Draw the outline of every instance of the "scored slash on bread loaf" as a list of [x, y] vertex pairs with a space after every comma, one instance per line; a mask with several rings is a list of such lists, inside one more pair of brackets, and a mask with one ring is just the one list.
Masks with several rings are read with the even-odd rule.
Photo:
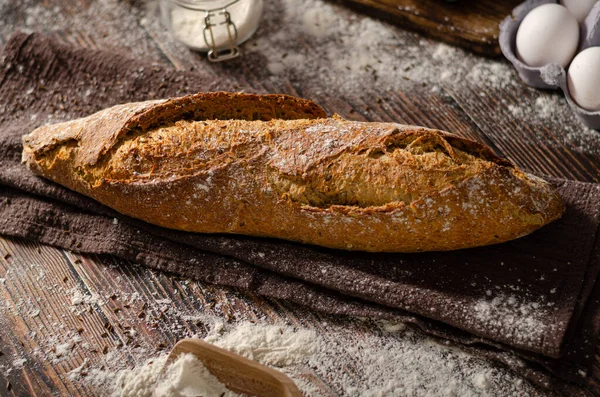
[[172, 99], [119, 105], [78, 120], [41, 127], [24, 137], [23, 159], [33, 172], [93, 198], [122, 213], [163, 227], [200, 233], [232, 233], [285, 239], [333, 248], [382, 252], [409, 252], [458, 249], [497, 243], [523, 236], [560, 217], [564, 210], [564, 202], [547, 182], [523, 172], [481, 144], [437, 130], [391, 123], [353, 122], [336, 117], [328, 118], [319, 106], [309, 101], [282, 95], [207, 93]]

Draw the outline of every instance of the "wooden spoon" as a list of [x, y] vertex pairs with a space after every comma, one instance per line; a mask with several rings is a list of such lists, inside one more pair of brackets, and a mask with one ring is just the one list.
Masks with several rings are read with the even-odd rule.
[[174, 346], [165, 363], [165, 368], [176, 360], [178, 356], [184, 353], [192, 353], [201, 361], [208, 370], [214, 376], [229, 389], [235, 392], [260, 397], [302, 397], [302, 394], [292, 380], [284, 374], [278, 371], [262, 365], [254, 361], [245, 358], [231, 352], [217, 347], [198, 338], [188, 338], [180, 341]]

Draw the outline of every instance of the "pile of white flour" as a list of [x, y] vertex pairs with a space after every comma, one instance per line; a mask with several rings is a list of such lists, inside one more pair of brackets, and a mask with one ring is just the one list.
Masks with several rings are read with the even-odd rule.
[[130, 370], [125, 370], [119, 373], [112, 394], [114, 396], [139, 396], [168, 397], [188, 397], [205, 396], [234, 397], [239, 395], [232, 392], [219, 382], [193, 354], [188, 353], [180, 356], [166, 367], [163, 375], [161, 372], [167, 360], [167, 354], [150, 360], [143, 365]]

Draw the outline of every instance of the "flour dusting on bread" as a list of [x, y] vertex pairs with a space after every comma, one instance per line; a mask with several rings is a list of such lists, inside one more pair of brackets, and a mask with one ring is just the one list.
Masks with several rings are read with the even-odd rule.
[[483, 145], [439, 130], [389, 123], [347, 121], [339, 117], [326, 118], [323, 110], [311, 102], [281, 95], [211, 93], [153, 102], [121, 105], [79, 120], [40, 128], [24, 138], [24, 159], [34, 172], [96, 199], [122, 213], [164, 227], [200, 233], [232, 233], [285, 239], [333, 248], [370, 251], [409, 252], [458, 249], [497, 243], [520, 237], [560, 217], [564, 209], [563, 201], [547, 182], [524, 173]]

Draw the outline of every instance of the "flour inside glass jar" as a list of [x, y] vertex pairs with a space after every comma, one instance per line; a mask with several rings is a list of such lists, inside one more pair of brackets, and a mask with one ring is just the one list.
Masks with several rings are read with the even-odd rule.
[[254, 33], [258, 26], [263, 7], [263, 0], [161, 0], [161, 11], [163, 19], [174, 36], [185, 45], [194, 50], [207, 53], [210, 61], [219, 61], [234, 58], [239, 55], [238, 45], [244, 42]]

